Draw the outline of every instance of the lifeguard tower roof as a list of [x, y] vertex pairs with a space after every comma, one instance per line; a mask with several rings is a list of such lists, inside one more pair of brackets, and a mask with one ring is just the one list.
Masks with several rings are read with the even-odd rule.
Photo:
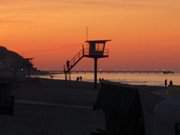
[[90, 43], [105, 43], [109, 41], [112, 41], [110, 40], [88, 40], [85, 42]]

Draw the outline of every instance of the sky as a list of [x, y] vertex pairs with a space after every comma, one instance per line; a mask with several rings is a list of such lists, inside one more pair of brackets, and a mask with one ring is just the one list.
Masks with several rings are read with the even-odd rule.
[[[104, 70], [162, 70], [167, 69], [176, 71], [180, 71], [180, 66], [179, 62], [180, 54], [180, 0], [0, 0], [0, 45], [7, 47], [7, 48], [18, 52], [25, 57], [34, 57], [33, 63], [40, 69], [47, 70], [62, 70], [64, 64], [66, 60], [71, 58], [80, 50], [86, 39], [86, 28], [88, 25], [89, 33], [89, 39], [111, 39], [112, 41], [108, 43], [108, 48], [110, 53], [110, 57], [99, 61], [99, 69]], [[93, 61], [90, 59], [83, 59], [74, 70], [88, 70], [92, 69]]]

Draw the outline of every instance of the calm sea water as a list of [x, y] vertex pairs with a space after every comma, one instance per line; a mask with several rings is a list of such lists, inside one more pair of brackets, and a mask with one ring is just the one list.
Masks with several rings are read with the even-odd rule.
[[[142, 85], [152, 85], [163, 86], [164, 84], [164, 80], [167, 79], [168, 81], [172, 80], [174, 85], [180, 85], [180, 73], [169, 74], [157, 73], [132, 73], [112, 72], [113, 73], [110, 72], [106, 73], [98, 73], [98, 78], [104, 78], [105, 80], [109, 80], [111, 81], [125, 83], [129, 84]], [[72, 77], [71, 75], [72, 80], [77, 80], [75, 79], [79, 76], [82, 76], [84, 82], [85, 81], [92, 82], [93, 80], [93, 73], [89, 72], [80, 72], [78, 73], [72, 73]], [[64, 79], [64, 74], [54, 74], [52, 78], [48, 75], [40, 76], [36, 76], [36, 77], [52, 79], [57, 79], [62, 80]]]

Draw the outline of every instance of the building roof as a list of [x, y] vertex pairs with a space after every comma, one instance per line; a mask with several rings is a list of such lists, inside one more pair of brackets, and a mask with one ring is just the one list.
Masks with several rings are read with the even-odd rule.
[[112, 40], [88, 40], [85, 42], [90, 43], [105, 43], [110, 41]]

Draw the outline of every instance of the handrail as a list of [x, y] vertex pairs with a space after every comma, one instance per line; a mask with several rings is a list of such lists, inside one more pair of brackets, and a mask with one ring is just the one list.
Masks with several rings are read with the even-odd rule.
[[[106, 48], [102, 54], [103, 56], [107, 56], [109, 54], [109, 50], [107, 49]], [[85, 57], [86, 56], [91, 55], [89, 51], [89, 49], [85, 49], [84, 52]], [[98, 56], [98, 53], [97, 54]], [[94, 53], [94, 55], [95, 55], [95, 54]]]
[[76, 62], [79, 58], [83, 56], [82, 50], [78, 52], [70, 61], [70, 65], [73, 65], [75, 62], [76, 64]]
[[84, 50], [83, 49], [79, 51], [69, 62], [69, 67], [65, 66], [64, 68], [65, 72], [70, 72], [73, 67], [83, 58], [84, 54]]

